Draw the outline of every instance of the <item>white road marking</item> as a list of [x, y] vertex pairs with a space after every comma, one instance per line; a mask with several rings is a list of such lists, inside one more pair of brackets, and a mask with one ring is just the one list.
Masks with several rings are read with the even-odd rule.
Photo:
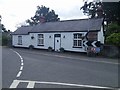
[[20, 58], [21, 59], [23, 59], [20, 54], [12, 49], [9, 50], [11, 50], [17, 54]]
[[21, 59], [21, 63], [23, 63], [23, 59]]
[[21, 72], [23, 70], [23, 66], [21, 66], [20, 68]]
[[68, 83], [54, 82], [48, 82], [40, 81], [36, 81], [22, 80], [14, 80], [10, 87], [11, 88], [17, 88], [17, 87], [20, 82], [24, 82], [28, 83], [27, 88], [34, 88], [35, 83], [44, 84], [57, 85], [71, 86], [78, 87], [91, 88], [97, 88], [106, 89], [111, 90], [109, 89], [114, 90], [115, 88], [108, 87], [100, 86], [89, 85], [75, 84]]
[[16, 77], [20, 77], [21, 74], [23, 69], [23, 65], [24, 65], [22, 56], [17, 52], [12, 49], [9, 50], [11, 50], [17, 54], [20, 58], [21, 62], [21, 66], [19, 71]]
[[20, 76], [22, 72], [23, 71], [19, 71], [16, 77], [20, 77]]
[[35, 82], [33, 81], [29, 81], [28, 86], [27, 84], [27, 88], [34, 88]]
[[10, 88], [17, 88], [18, 84], [19, 84], [19, 80], [14, 80], [11, 85]]
[[21, 66], [25, 65], [23, 64], [25, 63], [21, 63]]

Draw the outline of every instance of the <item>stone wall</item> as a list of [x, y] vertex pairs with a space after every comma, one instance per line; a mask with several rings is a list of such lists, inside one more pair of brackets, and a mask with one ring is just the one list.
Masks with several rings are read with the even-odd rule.
[[120, 58], [120, 46], [107, 45], [104, 45], [103, 47], [102, 54], [103, 56], [116, 58]]

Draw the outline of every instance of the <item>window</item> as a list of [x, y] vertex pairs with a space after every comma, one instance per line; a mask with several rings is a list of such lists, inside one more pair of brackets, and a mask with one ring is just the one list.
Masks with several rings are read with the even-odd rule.
[[22, 36], [18, 36], [18, 45], [22, 45]]
[[81, 47], [82, 43], [82, 34], [74, 34], [73, 43], [73, 47]]
[[43, 46], [44, 44], [44, 38], [43, 34], [38, 34], [38, 45]]

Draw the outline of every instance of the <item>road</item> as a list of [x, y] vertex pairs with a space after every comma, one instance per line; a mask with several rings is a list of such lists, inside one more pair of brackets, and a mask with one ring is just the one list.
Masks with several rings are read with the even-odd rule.
[[118, 65], [117, 60], [103, 58], [97, 57], [88, 57], [84, 55], [81, 55], [73, 53], [65, 53], [49, 52], [42, 50], [33, 50], [17, 48], [3, 48], [2, 53], [2, 64], [3, 70], [2, 68], [3, 75], [2, 79], [3, 84], [3, 88], [84, 88], [107, 88], [105, 89], [112, 88], [117, 88], [118, 86]]

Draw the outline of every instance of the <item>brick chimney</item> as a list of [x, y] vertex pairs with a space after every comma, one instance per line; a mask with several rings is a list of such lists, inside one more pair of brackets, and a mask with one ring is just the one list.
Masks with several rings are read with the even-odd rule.
[[42, 14], [40, 17], [40, 23], [45, 23], [46, 21], [44, 16]]

